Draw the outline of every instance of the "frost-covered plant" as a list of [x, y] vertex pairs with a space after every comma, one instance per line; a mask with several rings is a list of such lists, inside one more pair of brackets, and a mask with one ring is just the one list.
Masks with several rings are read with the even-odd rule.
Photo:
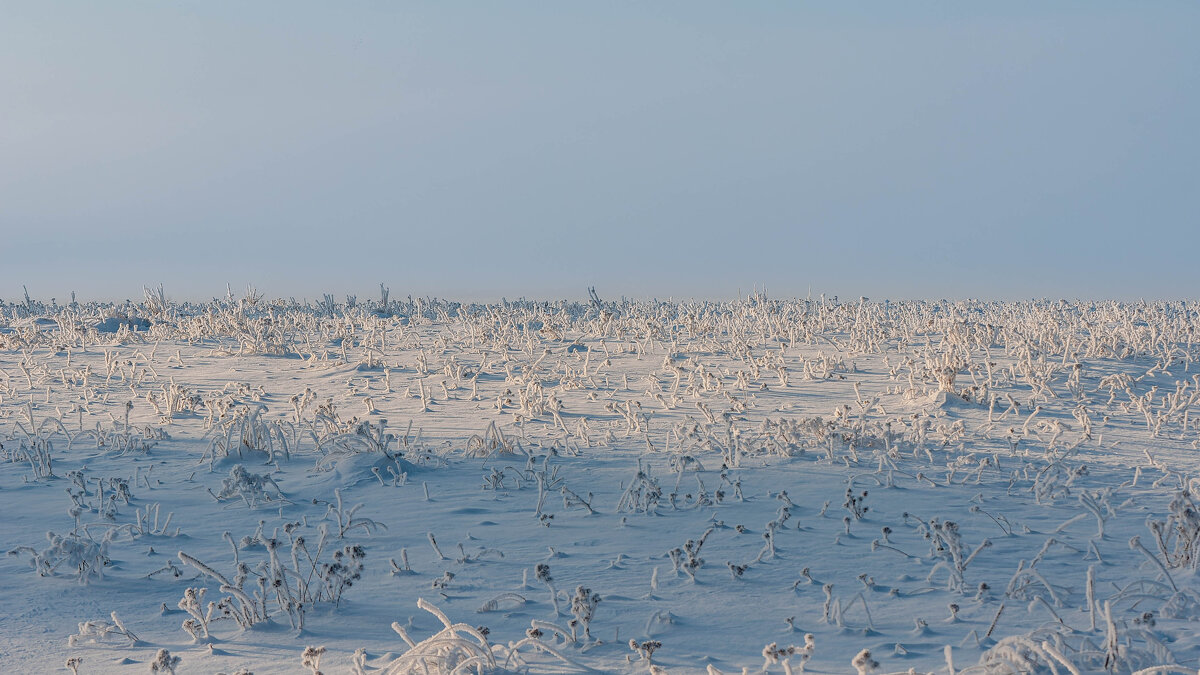
[[173, 378], [166, 384], [162, 385], [159, 393], [149, 392], [144, 396], [159, 416], [159, 423], [165, 425], [171, 425], [177, 414], [186, 413], [194, 414], [202, 412], [205, 404], [202, 396], [182, 385], [176, 383]]
[[40, 552], [28, 546], [20, 546], [7, 552], [11, 557], [24, 553], [30, 555], [30, 565], [42, 576], [52, 576], [61, 568], [73, 570], [79, 582], [85, 584], [93, 578], [103, 578], [103, 568], [109, 564], [108, 547], [116, 530], [110, 527], [98, 541], [85, 534], [72, 533], [64, 536], [51, 532], [45, 533], [49, 545]]
[[558, 593], [553, 583], [553, 579], [550, 573], [549, 565], [544, 563], [538, 563], [535, 568], [535, 578], [546, 586], [550, 594], [555, 616], [559, 616]]
[[846, 492], [845, 499], [843, 507], [847, 509], [856, 520], [862, 520], [870, 508], [864, 504], [868, 495], [868, 491], [864, 490], [856, 495], [853, 490], [848, 488]]
[[279, 486], [269, 474], [253, 474], [240, 464], [236, 464], [230, 470], [228, 477], [223, 479], [220, 491], [216, 493], [210, 492], [217, 501], [224, 501], [239, 497], [252, 509], [260, 502], [283, 501], [285, 498]]
[[477, 613], [483, 613], [501, 610], [503, 608], [513, 608], [523, 606], [527, 602], [525, 597], [515, 593], [508, 592], [500, 594], [485, 602], [477, 609]]
[[147, 505], [144, 509], [135, 509], [135, 520], [131, 533], [136, 536], [178, 537], [182, 528], [177, 526], [173, 532], [169, 528], [175, 512], [169, 512], [160, 524], [160, 516], [161, 508], [158, 502]]
[[322, 675], [322, 672], [319, 670], [321, 658], [326, 651], [326, 647], [322, 646], [318, 647], [310, 646], [306, 646], [302, 654], [302, 666], [310, 669], [312, 675]]
[[654, 652], [663, 646], [660, 640], [649, 640], [641, 642], [632, 639], [628, 642], [630, 650], [639, 655], [649, 668], [653, 666], [652, 657]]
[[536, 622], [523, 639], [504, 646], [492, 645], [487, 639], [490, 632], [486, 628], [451, 622], [444, 612], [424, 599], [418, 599], [418, 607], [434, 615], [444, 627], [433, 635], [419, 642], [414, 641], [403, 626], [396, 622], [392, 622], [392, 627], [408, 645], [409, 650], [383, 667], [383, 675], [418, 675], [450, 673], [490, 673], [525, 672], [529, 667], [522, 652], [531, 650], [552, 656], [561, 664], [576, 670], [580, 668], [555, 647], [541, 640], [543, 632], [537, 625], [558, 631], [558, 627], [542, 622]]
[[442, 577], [435, 579], [431, 582], [431, 588], [435, 590], [448, 588], [450, 584], [456, 575], [452, 572], [448, 571], [444, 571]]
[[103, 644], [111, 636], [119, 636], [126, 640], [129, 647], [138, 645], [140, 641], [138, 637], [129, 631], [114, 611], [110, 613], [111, 621], [102, 620], [93, 620], [78, 623], [78, 633], [69, 637], [68, 644], [73, 647], [81, 643]]
[[790, 675], [794, 672], [789, 660], [797, 655], [800, 659], [797, 671], [803, 672], [808, 661], [811, 657], [815, 646], [814, 637], [811, 633], [804, 635], [804, 646], [789, 645], [785, 647], [781, 647], [775, 642], [765, 645], [762, 651], [764, 659], [762, 670], [766, 672], [771, 665], [779, 663], [783, 666], [785, 675]]
[[870, 675], [875, 672], [879, 666], [879, 662], [873, 659], [871, 653], [868, 649], [863, 649], [852, 659], [851, 664], [856, 670], [857, 675]]
[[929, 543], [931, 558], [937, 561], [927, 577], [931, 580], [940, 570], [947, 573], [947, 587], [963, 593], [965, 589], [963, 574], [968, 564], [980, 550], [991, 544], [986, 539], [975, 552], [967, 555], [957, 522], [933, 518], [926, 524], [922, 524], [923, 535]]
[[1147, 523], [1154, 536], [1159, 550], [1169, 566], [1175, 568], [1189, 567], [1194, 569], [1200, 565], [1200, 508], [1189, 490], [1182, 490], [1174, 495], [1168, 506], [1168, 513], [1165, 520], [1153, 519]]
[[319, 578], [324, 587], [314, 600], [318, 601], [325, 600], [338, 605], [345, 591], [361, 578], [363, 567], [363, 561], [366, 555], [365, 549], [359, 545], [348, 545], [332, 553], [332, 562], [321, 564], [318, 569]]
[[111, 522], [116, 520], [120, 503], [128, 505], [132, 497], [127, 480], [117, 477], [99, 478], [95, 480], [96, 489], [93, 493], [86, 488], [89, 483], [82, 471], [70, 471], [67, 475], [74, 485], [79, 487], [78, 491], [69, 487], [65, 490], [78, 510], [99, 514], [103, 520]]
[[206, 454], [211, 468], [218, 460], [236, 455], [239, 459], [245, 459], [247, 453], [262, 453], [267, 455], [267, 461], [274, 462], [278, 453], [285, 458], [291, 457], [287, 432], [278, 422], [265, 419], [266, 405], [252, 401], [233, 401], [213, 431], [213, 436]]
[[651, 476], [648, 469], [643, 469], [639, 460], [638, 470], [623, 494], [618, 501], [616, 512], [654, 513], [660, 500], [664, 494], [657, 479]]
[[349, 508], [345, 507], [340, 487], [335, 488], [335, 502], [328, 505], [325, 517], [333, 516], [337, 526], [338, 538], [344, 538], [348, 533], [360, 528], [369, 536], [378, 528], [387, 529], [385, 524], [365, 517], [356, 517], [357, 511], [365, 505], [361, 503]]
[[175, 670], [182, 660], [181, 657], [171, 655], [167, 649], [160, 649], [150, 664], [149, 673], [156, 675], [175, 675]]
[[686, 541], [683, 547], [673, 549], [668, 552], [675, 572], [683, 571], [694, 583], [696, 573], [705, 561], [700, 556], [700, 552], [708, 537], [715, 529], [709, 527], [699, 539]]
[[577, 639], [576, 632], [579, 626], [583, 627], [585, 639], [591, 640], [590, 626], [596, 608], [601, 599], [600, 595], [581, 585], [576, 588], [571, 600], [571, 612], [573, 616], [569, 623], [572, 630], [573, 638]]
[[190, 618], [184, 620], [181, 627], [192, 636], [194, 641], [199, 642], [200, 638], [209, 638], [209, 624], [213, 619], [219, 604], [211, 600], [205, 605], [203, 601], [208, 588], [190, 588], [186, 589], [184, 595], [177, 604], [179, 608], [189, 614]]
[[54, 476], [53, 469], [53, 443], [50, 438], [39, 435], [27, 435], [22, 438], [9, 440], [7, 446], [0, 442], [0, 456], [11, 462], [20, 462], [29, 463], [34, 481], [40, 481]]
[[180, 560], [220, 583], [220, 591], [226, 595], [216, 602], [215, 608], [220, 611], [223, 617], [232, 619], [244, 629], [268, 619], [266, 608], [265, 582], [259, 592], [245, 590], [245, 584], [250, 575], [249, 567], [244, 564], [238, 564], [236, 578], [232, 581], [206, 564], [180, 550], [178, 554]]
[[468, 438], [465, 447], [465, 453], [470, 457], [487, 458], [496, 455], [513, 455], [517, 453], [520, 444], [515, 439], [507, 437], [497, 426], [495, 421], [491, 421], [482, 434], [474, 434]]
[[927, 365], [938, 384], [939, 391], [952, 393], [956, 393], [955, 384], [959, 370], [965, 369], [966, 365], [961, 359], [950, 353], [945, 353], [936, 359], [927, 356]]
[[[318, 528], [320, 535], [315, 545], [310, 545], [299, 523], [289, 523], [282, 529], [291, 542], [289, 556], [285, 550], [287, 541], [260, 533], [243, 538], [241, 548], [228, 532], [225, 537], [233, 549], [235, 570], [232, 580], [207, 564], [181, 551], [178, 555], [182, 561], [219, 583], [220, 600], [201, 607], [204, 589], [189, 589], [179, 606], [192, 616], [182, 626], [195, 639], [199, 633], [207, 634], [208, 625], [217, 618], [233, 619], [242, 629], [266, 620], [273, 614], [284, 613], [295, 630], [303, 630], [305, 613], [312, 604], [326, 602], [337, 606], [348, 589], [361, 579], [366, 551], [361, 545], [348, 544], [327, 554], [332, 536], [324, 523]], [[260, 547], [267, 555], [256, 562], [241, 558], [247, 549]]]
[[403, 437], [404, 449], [392, 450], [390, 445], [398, 439], [394, 434], [386, 431], [387, 419], [380, 419], [376, 425], [366, 421], [360, 421], [356, 418], [343, 422], [337, 414], [331, 401], [321, 406], [310, 424], [310, 435], [315, 439], [318, 451], [322, 455], [317, 464], [318, 469], [325, 470], [338, 460], [347, 456], [363, 453], [379, 454], [393, 460], [398, 470], [400, 466], [399, 460], [410, 446], [408, 442], [408, 433]]

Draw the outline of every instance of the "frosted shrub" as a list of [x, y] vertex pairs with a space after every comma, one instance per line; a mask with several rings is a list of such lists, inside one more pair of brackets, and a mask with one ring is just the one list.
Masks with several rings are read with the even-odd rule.
[[79, 582], [85, 584], [93, 578], [103, 578], [103, 568], [110, 562], [107, 552], [114, 530], [109, 529], [100, 541], [75, 533], [63, 536], [50, 532], [45, 533], [49, 544], [45, 549], [38, 551], [30, 547], [22, 546], [9, 551], [10, 557], [24, 553], [30, 555], [30, 565], [42, 576], [52, 576], [61, 568], [72, 570]]
[[[230, 534], [225, 534], [235, 556], [235, 570], [232, 580], [209, 565], [182, 551], [178, 554], [181, 561], [217, 582], [222, 596], [218, 601], [204, 604], [205, 588], [189, 588], [178, 606], [190, 615], [181, 627], [196, 639], [207, 635], [212, 620], [231, 619], [243, 628], [248, 628], [275, 615], [284, 614], [294, 629], [303, 630], [306, 611], [315, 603], [330, 603], [337, 607], [348, 589], [361, 579], [367, 551], [361, 546], [353, 543], [330, 551], [331, 535], [326, 525], [321, 525], [316, 543], [310, 544], [299, 523], [291, 523], [282, 528], [290, 541], [290, 551], [286, 551], [288, 541], [260, 534], [242, 539], [242, 549]], [[243, 559], [244, 548], [261, 546], [266, 557], [255, 561]]]
[[393, 453], [390, 449], [390, 445], [397, 440], [395, 435], [386, 431], [387, 419], [381, 419], [377, 425], [364, 421], [341, 422], [331, 406], [314, 420], [312, 434], [317, 440], [317, 449], [323, 455], [316, 466], [323, 469], [342, 457], [362, 453], [375, 453], [384, 455], [390, 459], [402, 456], [402, 452]]
[[206, 454], [211, 466], [221, 459], [235, 455], [240, 459], [245, 459], [248, 453], [262, 453], [267, 455], [267, 462], [275, 461], [277, 453], [285, 458], [290, 456], [288, 437], [283, 428], [278, 422], [264, 419], [267, 408], [264, 404], [253, 402], [235, 402], [230, 405], [231, 411], [224, 416], [213, 431], [213, 436]]
[[8, 441], [7, 447], [0, 442], [0, 450], [8, 461], [28, 463], [34, 480], [40, 481], [53, 476], [53, 442], [47, 437], [35, 436], [22, 438]]
[[267, 474], [254, 474], [245, 469], [240, 463], [231, 468], [228, 477], [222, 480], [221, 490], [217, 493], [212, 493], [214, 498], [220, 501], [241, 497], [248, 507], [253, 509], [259, 502], [280, 501], [284, 500], [283, 494], [277, 483]]
[[518, 444], [515, 439], [509, 439], [497, 426], [492, 420], [482, 434], [475, 434], [468, 438], [464, 452], [470, 457], [486, 458], [497, 454], [504, 455], [512, 455], [517, 453]]
[[947, 353], [936, 359], [927, 357], [927, 366], [938, 383], [939, 391], [957, 394], [955, 387], [958, 372], [966, 368], [966, 364], [953, 354]]
[[[1067, 672], [1074, 674], [1083, 672], [1058, 648], [1054, 647], [1050, 641], [1033, 636], [1018, 636], [1004, 637], [984, 653], [979, 662], [985, 672], [1055, 673], [1061, 672], [1060, 668], [1065, 667]], [[1085, 672], [1115, 672], [1116, 661], [1105, 663], [1105, 652], [1098, 652], [1099, 661], [1093, 664], [1097, 668]]]
[[163, 384], [158, 395], [153, 392], [148, 392], [145, 397], [159, 416], [159, 423], [166, 425], [171, 424], [175, 416], [182, 413], [197, 413], [202, 411], [204, 404], [202, 397], [184, 386], [175, 383], [173, 379], [167, 384]]

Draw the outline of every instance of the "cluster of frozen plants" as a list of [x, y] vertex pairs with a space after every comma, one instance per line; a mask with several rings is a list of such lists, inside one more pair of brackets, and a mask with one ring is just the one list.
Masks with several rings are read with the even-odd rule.
[[711, 673], [1196, 673], [1200, 665], [1200, 480], [1195, 469], [1200, 452], [1200, 303], [775, 301], [759, 293], [737, 302], [512, 302], [478, 305], [410, 298], [397, 303], [382, 286], [379, 300], [269, 301], [253, 291], [200, 304], [170, 302], [159, 288], [135, 304], [0, 302], [0, 539], [9, 555], [0, 559], [0, 652], [5, 672], [308, 673], [706, 672]]

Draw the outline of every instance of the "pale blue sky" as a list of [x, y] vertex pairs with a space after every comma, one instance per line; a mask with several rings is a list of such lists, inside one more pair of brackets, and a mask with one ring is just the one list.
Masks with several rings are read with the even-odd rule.
[[843, 297], [1195, 297], [1200, 289], [1200, 39], [1200, 4], [1193, 2], [427, 2], [205, 2], [0, 2], [0, 298], [11, 299], [25, 283], [37, 297], [127, 298], [161, 281], [171, 297], [208, 298], [252, 283], [269, 296], [374, 295], [381, 280], [398, 296], [433, 294], [459, 298], [582, 297], [590, 284], [604, 296], [727, 297], [765, 285], [773, 295], [837, 294]]

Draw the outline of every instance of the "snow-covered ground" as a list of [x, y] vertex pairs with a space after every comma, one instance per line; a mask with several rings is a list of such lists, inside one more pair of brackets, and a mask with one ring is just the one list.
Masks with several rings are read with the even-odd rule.
[[488, 306], [417, 300], [302, 305], [253, 297], [188, 306], [149, 294], [144, 304], [47, 306], [34, 302], [0, 306], [0, 504], [0, 661], [5, 672], [54, 672], [75, 657], [79, 673], [148, 672], [166, 649], [182, 673], [306, 673], [305, 647], [323, 647], [322, 672], [470, 672], [743, 672], [1128, 672], [1171, 664], [1193, 674], [1200, 665], [1200, 520], [1190, 494], [1197, 459], [1198, 304], [858, 302], [749, 298], [739, 302], [507, 303]]

